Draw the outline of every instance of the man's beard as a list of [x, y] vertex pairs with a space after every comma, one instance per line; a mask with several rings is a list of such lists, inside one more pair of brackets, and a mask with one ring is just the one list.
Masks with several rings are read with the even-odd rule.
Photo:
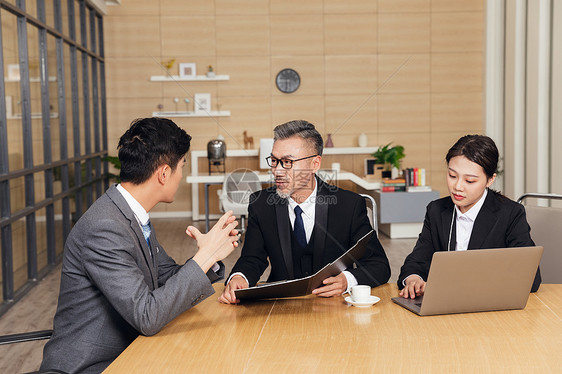
[[277, 195], [283, 199], [287, 199], [291, 196], [291, 192], [290, 191], [284, 192], [282, 191], [278, 188], [276, 188], [276, 191]]

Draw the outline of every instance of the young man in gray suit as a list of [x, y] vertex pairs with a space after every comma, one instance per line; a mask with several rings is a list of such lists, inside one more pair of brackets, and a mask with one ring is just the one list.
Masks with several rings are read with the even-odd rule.
[[121, 164], [121, 184], [112, 186], [88, 210], [75, 225], [65, 244], [60, 291], [53, 335], [45, 347], [41, 370], [53, 369], [71, 373], [100, 373], [139, 335], [154, 335], [174, 318], [214, 293], [211, 283], [224, 277], [224, 266], [220, 261], [237, 246], [237, 222], [230, 212], [226, 213], [207, 234], [202, 234], [193, 226], [188, 227], [187, 234], [197, 240], [198, 252], [183, 265], [179, 265], [165, 253], [150, 225], [148, 212], [160, 202], [172, 203], [182, 177], [182, 169], [190, 144], [191, 137], [170, 120], [159, 118], [148, 118], [135, 121], [121, 138], [118, 147]]

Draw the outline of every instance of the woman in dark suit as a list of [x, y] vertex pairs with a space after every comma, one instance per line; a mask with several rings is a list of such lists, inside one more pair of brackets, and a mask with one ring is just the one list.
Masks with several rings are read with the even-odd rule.
[[[422, 231], [412, 252], [406, 257], [398, 279], [398, 286], [401, 290], [400, 295], [406, 298], [412, 298], [423, 295], [433, 253], [439, 251], [531, 246], [535, 245], [530, 236], [530, 228], [526, 220], [525, 210], [523, 206], [494, 191], [489, 189], [495, 179], [499, 153], [494, 141], [490, 137], [479, 135], [466, 135], [458, 140], [448, 151], [446, 158], [448, 168], [447, 181], [449, 196], [433, 201], [428, 205]], [[538, 269], [532, 288], [533, 293], [538, 289], [541, 281], [540, 272]]]

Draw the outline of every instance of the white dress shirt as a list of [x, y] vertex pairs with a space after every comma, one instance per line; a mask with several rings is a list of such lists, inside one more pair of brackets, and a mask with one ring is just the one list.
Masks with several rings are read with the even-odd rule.
[[484, 193], [477, 203], [472, 207], [465, 213], [461, 213], [458, 207], [455, 204], [456, 216], [456, 251], [467, 250], [476, 217], [477, 217], [482, 207], [488, 192], [486, 188]]
[[[142, 232], [142, 225], [146, 225], [149, 220], [149, 215], [139, 202], [119, 183], [116, 188], [122, 195], [133, 212]], [[220, 264], [216, 263], [212, 266], [212, 270], [216, 272], [220, 269]], [[156, 253], [159, 253], [159, 249], [156, 245]], [[149, 245], [149, 250], [152, 256], [152, 251]]]
[[[477, 203], [464, 214], [460, 212], [459, 208], [455, 205], [456, 216], [455, 220], [456, 224], [456, 241], [455, 250], [458, 251], [467, 250], [474, 224], [474, 222], [480, 211], [486, 198], [488, 191], [486, 188], [484, 193]], [[411, 276], [417, 276], [421, 278], [418, 274], [412, 274], [405, 278], [402, 283], [404, 287], [407, 279]]]
[[[149, 221], [149, 215], [139, 202], [119, 183], [116, 188], [122, 195], [133, 212], [142, 232], [142, 226], [147, 224]], [[149, 251], [152, 253], [150, 246], [149, 247]], [[158, 254], [159, 250], [160, 249], [156, 248]]]
[[294, 231], [294, 225], [296, 217], [294, 210], [299, 205], [303, 212], [301, 215], [305, 231], [307, 244], [310, 240], [311, 236], [315, 223], [315, 205], [317, 193], [317, 185], [315, 180], [315, 185], [314, 189], [310, 195], [305, 201], [298, 205], [290, 196], [288, 199], [288, 210], [291, 226]]

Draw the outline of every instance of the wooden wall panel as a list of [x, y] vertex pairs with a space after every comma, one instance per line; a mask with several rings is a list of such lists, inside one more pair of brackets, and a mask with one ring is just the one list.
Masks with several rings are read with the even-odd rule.
[[[155, 16], [160, 14], [161, 3], [165, 4], [170, 2], [166, 0], [160, 2], [152, 0], [121, 0], [121, 6], [109, 6], [107, 10], [109, 14], [113, 17], [122, 16]], [[63, 15], [66, 15], [66, 7], [64, 6], [62, 7]], [[104, 26], [107, 27], [107, 22]]]
[[219, 95], [224, 96], [260, 96], [267, 97], [271, 92], [270, 87], [273, 83], [271, 79], [270, 56], [217, 56], [217, 74], [230, 74], [230, 80], [217, 83]]
[[[183, 56], [187, 55], [194, 56], [214, 56], [216, 52], [216, 40], [215, 17], [209, 16], [165, 16], [160, 19], [161, 26], [158, 34], [161, 38], [160, 50], [163, 55], [176, 56]], [[146, 50], [146, 53], [157, 53], [158, 49], [153, 50]]]
[[416, 13], [421, 12], [430, 12], [431, 8], [431, 0], [378, 0], [378, 9], [379, 13], [386, 13], [395, 12], [397, 13], [412, 12]]
[[483, 86], [483, 52], [475, 52], [471, 53], [433, 53], [431, 56], [431, 92], [454, 92], [458, 93], [465, 92], [482, 92]]
[[[338, 136], [342, 134], [349, 134], [355, 136], [363, 132], [369, 135], [369, 145], [375, 145], [373, 137], [377, 134], [378, 130], [377, 105], [377, 95], [331, 95], [325, 97], [325, 118], [326, 132], [331, 133]], [[349, 144], [345, 144], [345, 146], [357, 146], [357, 142]], [[338, 146], [344, 146], [341, 142]]]
[[431, 170], [446, 170], [445, 161], [445, 157], [448, 150], [459, 138], [467, 134], [467, 131], [457, 130], [453, 128], [448, 132], [434, 132], [430, 133], [430, 147], [431, 155], [430, 153], [431, 163]]
[[[104, 38], [106, 54], [107, 57], [148, 57], [151, 55], [159, 55], [162, 43], [166, 40], [161, 40], [160, 31], [160, 18], [157, 16], [118, 16], [118, 22], [108, 22], [104, 23], [104, 30], [106, 37]], [[116, 51], [117, 53], [108, 54], [109, 51]]]
[[484, 12], [457, 12], [453, 13], [436, 13], [431, 16], [431, 50], [434, 52], [481, 52], [484, 39]]
[[[444, 189], [445, 169], [443, 159], [448, 148], [463, 134], [483, 132], [483, 86], [484, 0], [390, 0], [368, 1], [313, 0], [305, 2], [293, 0], [249, 1], [122, 0], [122, 6], [108, 7], [105, 26], [109, 137], [110, 149], [114, 149], [118, 139], [134, 118], [148, 116], [162, 103], [165, 112], [177, 110], [172, 98], [179, 97], [178, 111], [187, 109], [183, 100], [198, 92], [212, 93], [212, 109], [231, 110], [231, 117], [207, 118], [178, 118], [174, 121], [193, 136], [192, 149], [205, 149], [208, 141], [222, 133], [230, 150], [243, 148], [242, 131], [247, 130], [257, 146], [260, 137], [271, 137], [274, 126], [289, 120], [303, 118], [315, 123], [323, 136], [331, 133], [335, 147], [357, 146], [358, 134], [366, 133], [370, 147], [391, 142], [406, 146], [405, 166], [426, 167], [429, 180], [435, 188]], [[198, 74], [203, 74], [210, 63], [218, 74], [229, 74], [231, 80], [214, 82], [149, 82], [150, 75], [165, 75], [161, 63], [174, 58], [176, 62], [170, 72], [177, 75], [179, 62], [196, 62]], [[275, 86], [275, 76], [282, 68], [292, 67], [301, 75], [301, 86], [294, 94], [282, 94]], [[182, 186], [174, 204], [160, 208], [162, 212], [190, 210], [189, 185]], [[345, 165], [362, 174], [364, 156], [352, 156]]]
[[322, 14], [324, 6], [324, 0], [309, 0], [305, 1], [299, 0], [270, 0], [270, 14]]
[[159, 7], [161, 15], [166, 16], [189, 15], [215, 15], [215, 1], [185, 0], [166, 0], [156, 1], [152, 0], [152, 2], [161, 5]]
[[378, 128], [380, 133], [386, 133], [391, 132], [398, 133], [421, 132], [427, 133], [430, 128], [430, 95], [425, 93], [420, 94], [384, 94], [379, 96], [379, 124]]
[[[377, 14], [363, 14], [343, 15], [339, 14], [337, 15], [324, 15], [324, 22], [325, 46], [325, 54], [329, 55], [370, 54], [377, 54]], [[349, 25], [354, 25], [354, 27], [349, 27]]]
[[310, 15], [270, 15], [270, 42], [272, 55], [322, 55], [324, 51], [323, 45], [324, 45], [323, 23], [322, 16], [314, 14]]
[[[221, 117], [218, 132], [224, 136], [228, 146], [234, 149], [244, 148], [243, 137], [243, 131], [247, 131], [248, 136], [253, 136], [254, 140], [254, 147], [259, 147], [259, 138], [272, 137], [273, 124], [271, 120], [271, 103], [269, 98], [263, 96], [247, 97], [240, 97], [232, 96], [230, 97], [221, 97], [223, 106], [234, 112], [242, 113], [237, 120], [233, 120], [232, 117]], [[209, 139], [209, 134], [218, 135], [207, 129], [199, 135], [205, 136]], [[235, 144], [230, 144], [232, 140]]]
[[[216, 5], [216, 15], [267, 15], [269, 12], [269, 2], [265, 0], [239, 0], [235, 1], [227, 0], [215, 0], [214, 2]], [[200, 0], [193, 0], [196, 1], [202, 1]]]
[[216, 17], [216, 53], [220, 56], [244, 56], [269, 55], [269, 30], [270, 26], [268, 17], [264, 15], [254, 16], [247, 16], [220, 16]]
[[387, 144], [392, 142], [393, 145], [399, 144], [404, 146], [406, 156], [403, 161], [403, 167], [415, 167], [426, 168], [426, 172], [431, 173], [431, 137], [430, 133], [422, 131], [418, 132], [413, 131], [407, 134], [401, 133], [391, 133], [379, 134], [379, 140], [382, 145]]
[[156, 82], [150, 82], [148, 74], [157, 74], [164, 75], [159, 71], [160, 67], [160, 61], [150, 56], [142, 57], [123, 57], [108, 57], [106, 60], [106, 71], [107, 101], [117, 98], [142, 98], [151, 97], [155, 98], [160, 97], [163, 93], [162, 83]]
[[485, 0], [431, 0], [431, 8], [433, 12], [454, 11], [479, 11], [483, 12], [485, 10], [484, 7]]
[[366, 55], [350, 56], [330, 55], [326, 57], [326, 95], [354, 94], [372, 94], [376, 92], [377, 88], [377, 55]]
[[361, 14], [370, 13], [377, 13], [377, 1], [351, 0], [342, 1], [340, 0], [324, 0], [324, 12], [328, 14], [344, 14], [357, 13]]
[[482, 131], [482, 117], [484, 100], [482, 92], [468, 92], [464, 93], [439, 93], [431, 94], [431, 131], [447, 131], [453, 127], [459, 127], [465, 129], [469, 132], [478, 133]]
[[287, 96], [276, 96], [271, 98], [272, 108], [272, 124], [280, 124], [297, 119], [305, 119], [315, 124], [318, 131], [324, 136], [326, 136], [325, 130], [324, 109], [324, 96], [304, 96], [298, 97], [285, 95]]
[[430, 13], [389, 13], [379, 15], [379, 53], [389, 54], [396, 53], [428, 53], [430, 46]]

